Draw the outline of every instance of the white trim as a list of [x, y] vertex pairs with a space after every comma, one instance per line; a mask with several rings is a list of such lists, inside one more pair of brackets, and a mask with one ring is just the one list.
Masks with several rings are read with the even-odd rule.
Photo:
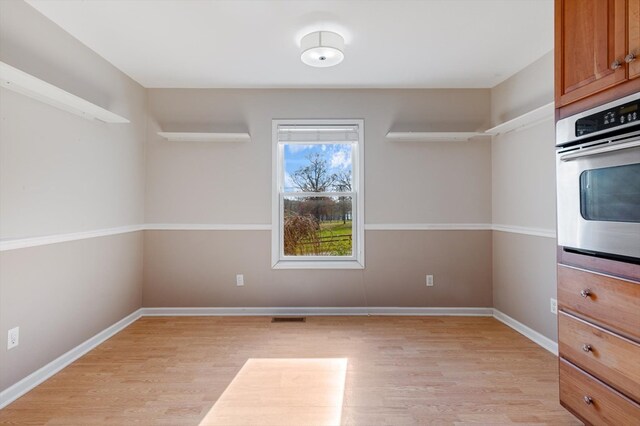
[[283, 197], [298, 197], [302, 198], [321, 197], [355, 197], [357, 194], [351, 191], [347, 192], [303, 192], [287, 191], [283, 191], [279, 194]]
[[485, 131], [486, 133], [494, 135], [504, 134], [513, 131], [520, 131], [546, 121], [550, 120], [554, 118], [554, 102], [549, 103], [528, 112], [496, 126]]
[[8, 89], [65, 111], [69, 112], [90, 120], [95, 119], [108, 123], [129, 123], [129, 120], [47, 82], [3, 62], [0, 62], [0, 87]]
[[495, 224], [491, 227], [495, 231], [514, 233], [534, 236], [550, 238], [556, 238], [556, 232], [554, 229], [538, 228], [522, 227], [518, 226], [506, 225]]
[[273, 228], [271, 224], [193, 224], [171, 223], [152, 223], [145, 225], [144, 230], [203, 230], [226, 231], [269, 231]]
[[[310, 270], [317, 269], [364, 269], [364, 265], [358, 261], [350, 257], [349, 260], [325, 260], [319, 257], [313, 258], [313, 260], [285, 260], [290, 257], [284, 258], [286, 259], [281, 260], [271, 267], [274, 269], [306, 269]], [[337, 257], [331, 257], [331, 259], [335, 259]]]
[[485, 223], [420, 223], [418, 224], [365, 224], [365, 230], [440, 230], [492, 230], [492, 225]]
[[162, 132], [156, 132], [160, 136], [171, 142], [249, 142], [251, 139], [249, 133], [209, 133], [187, 132]]
[[369, 315], [380, 316], [469, 316], [488, 317], [492, 316], [493, 310], [492, 308], [482, 307], [368, 307], [367, 310]]
[[145, 225], [131, 225], [120, 227], [85, 231], [63, 234], [59, 234], [27, 238], [0, 240], [0, 251], [5, 251], [45, 245], [79, 240], [107, 236], [120, 234], [145, 230]]
[[272, 223], [271, 242], [271, 267], [275, 266], [279, 260], [280, 245], [279, 238], [281, 232], [279, 219], [280, 213], [279, 177], [281, 168], [279, 159], [280, 151], [278, 142], [279, 140], [279, 134], [278, 123], [274, 120], [272, 120], [272, 138], [271, 142], [272, 160], [272, 193], [271, 198], [272, 208], [271, 219]]
[[[196, 224], [174, 223], [151, 223], [147, 224], [124, 226], [120, 227], [51, 235], [27, 238], [0, 240], [0, 252], [5, 251], [79, 240], [120, 234], [148, 230], [200, 230], [223, 231], [272, 231], [272, 224]], [[551, 229], [521, 227], [517, 226], [480, 223], [422, 223], [418, 224], [364, 224], [364, 231], [438, 230], [445, 230], [449, 231], [460, 230], [490, 230], [551, 238], [556, 238], [555, 230]]]
[[493, 317], [504, 324], [521, 334], [553, 354], [557, 356], [558, 354], [558, 344], [540, 333], [523, 324], [495, 308], [493, 310]]
[[518, 226], [482, 223], [421, 223], [417, 224], [366, 224], [364, 229], [369, 231], [390, 230], [490, 230], [550, 238], [556, 238], [556, 233], [554, 229], [523, 227]]
[[482, 316], [491, 317], [494, 313], [493, 308], [477, 307], [225, 307], [188, 307], [182, 308], [166, 307], [164, 308], [142, 308], [142, 316], [263, 316], [286, 315], [311, 316], [365, 316], [369, 315], [376, 316]]
[[492, 136], [483, 132], [388, 132], [386, 135], [386, 139], [393, 142], [455, 142], [468, 141], [473, 138], [481, 136]]
[[367, 315], [367, 311], [365, 307], [343, 308], [317, 307], [182, 307], [162, 307], [158, 308], [143, 308], [144, 315], [147, 316], [259, 316], [292, 315], [315, 316], [324, 315], [328, 316], [337, 315]]
[[0, 393], [0, 410], [6, 406], [54, 375], [58, 372], [72, 363], [82, 356], [96, 347], [140, 318], [142, 314], [142, 309], [138, 309], [121, 320], [110, 326], [64, 354], [42, 367]]
[[[271, 267], [275, 269], [347, 269], [364, 268], [365, 262], [364, 250], [365, 246], [364, 195], [364, 119], [273, 119], [272, 124], [272, 215]], [[312, 125], [317, 126], [338, 126], [351, 125], [357, 128], [358, 140], [347, 140], [343, 143], [352, 145], [353, 194], [352, 199], [353, 256], [345, 259], [336, 261], [323, 259], [319, 256], [306, 256], [295, 261], [293, 256], [284, 256], [284, 249], [281, 240], [283, 233], [283, 222], [282, 217], [284, 185], [283, 152], [281, 142], [288, 143], [288, 141], [280, 139], [279, 127], [287, 125], [296, 126]], [[310, 141], [309, 144], [323, 144], [322, 140]]]

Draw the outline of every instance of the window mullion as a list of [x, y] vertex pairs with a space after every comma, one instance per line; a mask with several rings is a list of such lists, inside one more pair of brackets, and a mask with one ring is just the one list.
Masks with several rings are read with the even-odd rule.
[[279, 196], [279, 239], [280, 239], [279, 244], [279, 254], [281, 259], [284, 258], [284, 201], [284, 195], [281, 193]]
[[355, 197], [356, 193], [352, 191], [350, 192], [290, 192], [286, 191], [281, 193], [284, 197], [305, 197], [303, 198], [312, 197]]

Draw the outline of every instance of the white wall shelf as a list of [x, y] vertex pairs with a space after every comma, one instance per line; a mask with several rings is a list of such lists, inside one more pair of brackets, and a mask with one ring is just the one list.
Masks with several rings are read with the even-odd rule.
[[250, 141], [250, 137], [249, 133], [208, 133], [186, 132], [159, 132], [157, 134], [171, 142], [246, 142]]
[[507, 132], [521, 130], [539, 123], [543, 121], [554, 117], [554, 102], [551, 102], [540, 107], [500, 124], [490, 129], [486, 130], [486, 133], [493, 135], [497, 135], [507, 133]]
[[442, 142], [463, 141], [467, 141], [474, 137], [483, 136], [489, 136], [482, 132], [388, 132], [386, 138], [391, 141], [406, 142]]
[[3, 62], [0, 62], [0, 86], [32, 98], [55, 107], [91, 120], [96, 119], [108, 123], [129, 123], [129, 120], [62, 89]]

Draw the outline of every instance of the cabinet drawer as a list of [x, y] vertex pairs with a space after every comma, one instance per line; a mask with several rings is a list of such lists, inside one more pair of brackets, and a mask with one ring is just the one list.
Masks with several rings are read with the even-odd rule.
[[566, 361], [560, 359], [560, 400], [563, 405], [587, 422], [594, 425], [640, 425], [640, 406]]
[[633, 399], [640, 402], [640, 345], [627, 339], [618, 336], [610, 332], [564, 313], [559, 312], [559, 348], [560, 356], [567, 359]]
[[589, 318], [606, 327], [610, 327], [636, 341], [640, 341], [640, 284], [565, 266], [558, 265], [558, 302], [561, 310], [567, 310]]

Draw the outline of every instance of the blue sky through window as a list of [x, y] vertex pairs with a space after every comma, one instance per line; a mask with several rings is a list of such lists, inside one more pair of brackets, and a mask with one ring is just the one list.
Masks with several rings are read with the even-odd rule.
[[285, 143], [284, 146], [284, 187], [285, 192], [300, 191], [292, 182], [291, 177], [295, 172], [309, 164], [309, 156], [319, 154], [326, 163], [329, 175], [348, 172], [352, 174], [352, 144], [289, 144]]

